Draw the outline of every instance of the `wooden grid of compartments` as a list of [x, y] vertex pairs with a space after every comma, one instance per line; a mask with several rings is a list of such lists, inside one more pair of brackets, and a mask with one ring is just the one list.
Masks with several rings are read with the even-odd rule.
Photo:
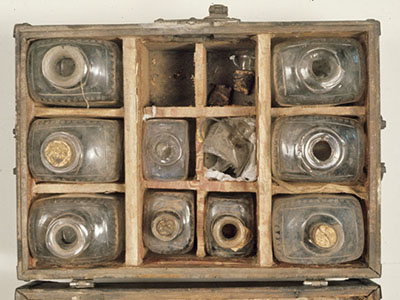
[[[244, 23], [226, 24], [220, 27], [209, 26], [200, 33], [186, 24], [163, 27], [129, 25], [125, 26], [42, 27], [38, 28], [23, 25], [17, 28], [17, 155], [19, 265], [18, 270], [19, 278], [23, 280], [77, 278], [161, 279], [228, 280], [267, 280], [317, 278], [369, 278], [380, 277], [380, 126], [378, 48], [379, 25], [373, 21], [357, 22], [283, 23]], [[94, 268], [87, 267], [67, 268], [43, 268], [36, 265], [29, 252], [27, 236], [28, 211], [32, 200], [39, 195], [66, 193], [125, 193], [126, 232], [124, 260]], [[122, 108], [61, 108], [45, 107], [33, 102], [28, 93], [26, 77], [26, 54], [31, 41], [45, 38], [85, 38], [118, 40], [122, 43], [123, 63], [123, 86], [124, 104]], [[279, 194], [302, 194], [307, 193], [345, 193], [356, 195], [361, 201], [365, 214], [366, 241], [364, 253], [359, 261], [336, 265], [309, 266], [284, 264], [274, 260], [271, 229], [271, 215], [273, 196]], [[366, 177], [355, 185], [333, 184], [313, 184], [278, 182], [271, 176], [271, 125], [274, 119], [281, 116], [307, 115], [312, 114], [347, 116], [359, 119], [365, 126], [366, 142]], [[316, 106], [286, 107], [275, 107], [272, 103], [271, 56], [273, 46], [279, 42], [297, 37], [351, 37], [360, 41], [366, 54], [368, 81], [362, 102], [350, 105], [321, 107]], [[98, 184], [72, 184], [36, 183], [30, 175], [28, 168], [26, 140], [30, 124], [35, 118], [53, 118], [58, 117], [91, 117], [124, 120], [125, 166], [125, 182]], [[256, 116], [258, 178], [256, 182], [229, 182], [209, 181], [204, 177], [202, 146], [202, 141], [199, 129], [204, 118], [235, 117]], [[196, 239], [194, 251], [181, 257], [156, 256], [147, 252], [142, 242], [142, 220], [143, 196], [146, 189], [173, 190], [192, 190], [196, 192]], [[206, 255], [204, 236], [205, 202], [209, 192], [250, 192], [256, 195], [257, 250], [253, 256], [248, 258], [214, 258]], [[162, 182], [143, 179], [142, 164], [142, 130], [144, 118], [162, 118], [189, 119], [196, 123], [195, 145], [196, 155], [193, 176], [184, 181]], [[253, 48], [256, 59], [256, 81], [254, 91], [254, 106], [206, 107], [207, 93], [207, 56], [214, 51], [238, 49], [242, 45]], [[192, 80], [193, 91], [186, 90], [181, 92], [192, 97], [183, 99], [184, 106], [152, 106], [151, 93], [158, 93], [151, 84], [152, 52], [156, 52], [160, 59], [182, 59], [186, 62], [192, 62], [193, 76], [186, 80]], [[178, 36], [184, 32], [191, 32], [190, 36]], [[163, 90], [172, 95], [175, 91]]]

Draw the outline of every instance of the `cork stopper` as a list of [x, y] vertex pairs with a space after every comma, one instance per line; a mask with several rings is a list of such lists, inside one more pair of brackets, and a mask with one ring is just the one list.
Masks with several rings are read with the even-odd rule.
[[337, 234], [335, 229], [331, 226], [327, 224], [319, 224], [313, 228], [311, 236], [313, 243], [319, 247], [322, 248], [326, 249], [331, 248], [337, 243]]
[[162, 241], [170, 241], [174, 239], [181, 233], [182, 229], [182, 222], [179, 216], [172, 212], [161, 212], [154, 218], [151, 225], [151, 229], [154, 236], [158, 239]]

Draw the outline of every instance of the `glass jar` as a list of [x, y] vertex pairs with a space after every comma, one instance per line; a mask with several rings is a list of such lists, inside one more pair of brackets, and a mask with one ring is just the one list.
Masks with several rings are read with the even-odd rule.
[[360, 100], [364, 92], [366, 81], [365, 59], [362, 47], [359, 42], [354, 39], [344, 38], [325, 38], [323, 39], [305, 39], [293, 40], [281, 43], [274, 47], [273, 52], [273, 68], [275, 100], [278, 104], [283, 106], [304, 105], [331, 105], [356, 102]]
[[272, 136], [272, 172], [274, 177], [279, 180], [290, 181], [317, 182], [354, 182], [358, 180], [362, 173], [364, 158], [364, 134], [363, 129], [358, 120], [349, 118], [317, 115], [283, 117], [279, 118], [273, 123]]
[[179, 180], [184, 180], [188, 177], [189, 159], [189, 123], [185, 120], [159, 119], [152, 119], [144, 122], [143, 147], [143, 167], [144, 177], [148, 179], [164, 181]]
[[121, 255], [123, 249], [124, 229], [124, 214], [123, 201], [119, 196], [91, 195], [61, 195], [43, 198], [35, 200], [30, 208], [28, 224], [29, 246], [32, 256], [37, 259], [39, 264], [47, 265], [72, 265], [97, 264], [115, 260]]
[[35, 180], [39, 181], [62, 182], [111, 182], [119, 180], [121, 175], [123, 156], [122, 152], [123, 146], [122, 125], [119, 121], [111, 120], [89, 119], [38, 119], [33, 122], [30, 129], [28, 139], [28, 159], [30, 171]]
[[212, 256], [227, 257], [242, 257], [251, 255], [254, 249], [256, 236], [255, 228], [254, 199], [252, 193], [234, 193], [230, 194], [224, 193], [210, 193], [207, 200], [206, 206], [205, 229], [205, 240], [207, 253]]
[[143, 239], [145, 247], [154, 253], [167, 255], [176, 254], [183, 254], [191, 251], [194, 244], [194, 225], [195, 221], [194, 212], [194, 196], [193, 192], [187, 191], [182, 192], [162, 191], [146, 191], [144, 199], [143, 224]]
[[273, 242], [274, 255], [278, 261], [295, 264], [337, 264], [356, 260], [362, 255], [364, 247], [364, 228], [362, 208], [357, 198], [351, 195], [309, 194], [304, 195], [279, 196], [274, 199], [272, 216]]
[[27, 64], [29, 92], [34, 100], [45, 105], [80, 107], [112, 107], [121, 105], [122, 67], [121, 52], [117, 44], [109, 41], [76, 39], [46, 39], [33, 42], [28, 51]]

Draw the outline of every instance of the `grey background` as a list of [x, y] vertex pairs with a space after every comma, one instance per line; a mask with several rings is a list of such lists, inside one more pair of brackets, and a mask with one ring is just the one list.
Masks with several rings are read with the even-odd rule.
[[[16, 211], [15, 178], [12, 174], [12, 170], [15, 165], [14, 142], [12, 131], [15, 121], [14, 103], [15, 99], [14, 76], [14, 40], [12, 36], [14, 24], [26, 22], [36, 25], [43, 24], [147, 23], [159, 18], [187, 18], [192, 16], [202, 18], [208, 14], [208, 6], [213, 3], [204, 0], [192, 1], [175, 0], [159, 1], [149, 0], [145, 1], [129, 0], [114, 1], [96, 0], [0, 0], [0, 99], [1, 103], [0, 116], [1, 151], [0, 162], [1, 203], [0, 207], [0, 299], [13, 299], [14, 289], [24, 283], [16, 280]], [[388, 123], [388, 128], [382, 133], [382, 159], [387, 163], [388, 173], [384, 179], [382, 187], [382, 246], [383, 278], [377, 281], [382, 285], [384, 299], [399, 299], [400, 293], [399, 283], [400, 277], [400, 238], [397, 231], [400, 227], [400, 186], [397, 180], [400, 179], [400, 165], [398, 161], [400, 154], [400, 100], [398, 95], [400, 62], [400, 1], [396, 0], [367, 1], [357, 0], [337, 0], [333, 1], [323, 0], [256, 0], [252, 1], [226, 0], [222, 4], [228, 5], [230, 16], [249, 21], [290, 21], [375, 19], [380, 20], [382, 25], [381, 48], [381, 79], [382, 113]]]

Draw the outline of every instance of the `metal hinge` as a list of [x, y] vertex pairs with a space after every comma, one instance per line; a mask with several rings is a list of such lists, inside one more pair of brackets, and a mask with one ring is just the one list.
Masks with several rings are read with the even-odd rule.
[[77, 279], [75, 279], [71, 281], [69, 285], [70, 285], [70, 288], [81, 289], [85, 289], [94, 288], [95, 284], [93, 280], [81, 279], [83, 280]]
[[303, 282], [304, 287], [305, 286], [318, 287], [324, 287], [328, 286], [328, 281], [326, 280], [307, 280]]
[[206, 17], [202, 19], [193, 18], [185, 19], [180, 19], [166, 20], [161, 18], [154, 21], [156, 23], [166, 23], [189, 24], [191, 25], [207, 23], [212, 24], [220, 22], [222, 23], [231, 22], [240, 22], [240, 19], [228, 17], [228, 7], [223, 5], [217, 4], [209, 6], [209, 16]]

